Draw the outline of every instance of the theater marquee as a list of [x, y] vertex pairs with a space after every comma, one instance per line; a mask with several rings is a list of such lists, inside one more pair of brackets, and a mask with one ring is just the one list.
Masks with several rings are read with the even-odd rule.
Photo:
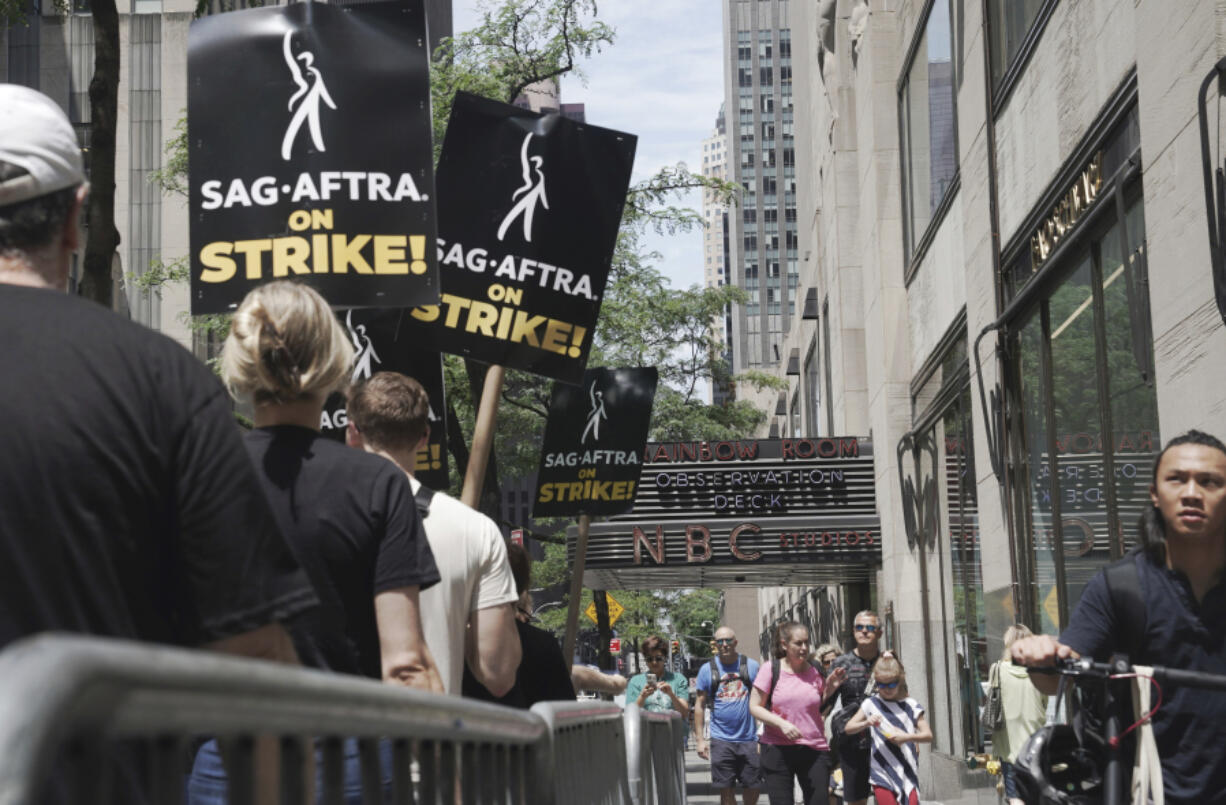
[[[881, 562], [881, 533], [876, 509], [872, 446], [870, 440], [852, 437], [740, 440], [712, 442], [649, 443], [645, 450], [634, 511], [591, 526], [584, 583], [597, 590], [696, 586], [812, 584], [863, 581]], [[575, 528], [567, 533], [573, 559]]]

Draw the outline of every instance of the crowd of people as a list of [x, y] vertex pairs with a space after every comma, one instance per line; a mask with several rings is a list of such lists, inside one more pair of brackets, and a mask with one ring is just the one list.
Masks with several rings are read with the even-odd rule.
[[[438, 694], [462, 694], [524, 708], [544, 699], [574, 699], [576, 686], [617, 693], [623, 682], [581, 668], [570, 674], [555, 639], [525, 622], [531, 560], [520, 547], [507, 547], [493, 520], [414, 479], [415, 456], [428, 437], [428, 399], [414, 379], [385, 372], [350, 387], [353, 347], [325, 299], [305, 285], [277, 280], [251, 291], [239, 306], [222, 352], [223, 387], [209, 369], [173, 341], [65, 292], [88, 189], [75, 131], [57, 104], [32, 89], [0, 83], [0, 331], [7, 346], [0, 363], [9, 391], [0, 398], [0, 647], [40, 631], [71, 631], [217, 651], [360, 676]], [[881, 620], [867, 609], [854, 616], [850, 652], [826, 644], [813, 651], [805, 624], [781, 624], [770, 656], [758, 662], [738, 652], [736, 634], [724, 625], [714, 634], [715, 653], [693, 681], [695, 742], [725, 803], [753, 804], [764, 789], [772, 805], [792, 802], [797, 785], [807, 805], [828, 801], [831, 769], [839, 769], [845, 803], [919, 803], [918, 745], [933, 740], [923, 706], [909, 695], [901, 656], [880, 649]], [[992, 740], [1005, 760], [1005, 787], [1011, 802], [1025, 799], [1015, 766], [1025, 739], [1039, 727], [1056, 679], [1030, 670], [1081, 654], [1103, 661], [1119, 650], [1142, 662], [1221, 673], [1226, 667], [1226, 445], [1194, 430], [1171, 441], [1156, 459], [1140, 549], [1091, 580], [1060, 639], [1011, 628], [996, 675], [1006, 716]], [[1168, 802], [1216, 802], [1226, 790], [1226, 704], [1183, 685], [1171, 690], [1152, 720]], [[690, 684], [669, 666], [665, 640], [655, 635], [641, 644], [648, 670], [624, 682], [626, 700], [645, 709], [691, 716]], [[189, 792], [192, 803], [224, 801], [225, 770], [215, 746], [205, 743], [197, 756]], [[348, 390], [346, 445], [325, 438], [318, 432], [324, 400], [337, 389]], [[229, 394], [251, 402], [255, 427], [240, 438]], [[1136, 594], [1121, 597], [1111, 578], [1125, 581]]]

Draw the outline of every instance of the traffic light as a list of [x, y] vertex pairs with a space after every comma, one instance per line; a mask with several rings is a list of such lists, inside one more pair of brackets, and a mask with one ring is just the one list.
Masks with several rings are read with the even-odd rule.
[[673, 653], [675, 654], [679, 653], [680, 649], [680, 642], [676, 639], [671, 640], [671, 648]]

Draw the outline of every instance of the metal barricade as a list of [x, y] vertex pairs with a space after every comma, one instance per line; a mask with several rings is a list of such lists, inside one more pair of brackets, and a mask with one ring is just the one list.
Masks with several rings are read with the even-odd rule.
[[627, 767], [627, 743], [622, 709], [615, 704], [589, 701], [574, 702], [545, 702], [534, 705], [530, 711], [541, 717], [549, 727], [551, 750], [549, 754], [555, 801], [561, 805], [580, 803], [595, 805], [628, 805], [632, 802]]
[[631, 795], [635, 805], [683, 805], [686, 800], [684, 745], [686, 725], [679, 713], [657, 713], [645, 711], [632, 702], [625, 706], [626, 757]]
[[[225, 758], [231, 805], [256, 802], [256, 785], [267, 781], [256, 769], [274, 769], [278, 801], [288, 803], [318, 801], [330, 804], [344, 802], [345, 763], [357, 762], [364, 803], [565, 803], [582, 801], [556, 799], [550, 771], [560, 767], [550, 756], [556, 750], [570, 768], [585, 764], [595, 775], [613, 751], [611, 717], [603, 708], [556, 706], [541, 714], [388, 686], [367, 680], [208, 653], [81, 636], [43, 635], [15, 643], [0, 653], [0, 805], [24, 805], [54, 801], [101, 803], [116, 801], [183, 803], [185, 776], [201, 738], [215, 735]], [[550, 738], [549, 729], [582, 737], [577, 748]], [[257, 758], [266, 746], [280, 747], [271, 767]], [[356, 757], [345, 757], [345, 739], [357, 739]]]

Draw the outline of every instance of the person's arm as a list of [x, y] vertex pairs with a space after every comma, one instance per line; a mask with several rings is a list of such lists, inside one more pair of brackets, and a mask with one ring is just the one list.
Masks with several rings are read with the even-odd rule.
[[581, 665], [574, 665], [571, 670], [572, 683], [577, 690], [593, 691], [615, 695], [623, 693], [627, 688], [627, 679], [619, 675], [605, 674], [598, 670]]
[[853, 735], [860, 733], [872, 726], [877, 726], [880, 722], [880, 716], [874, 713], [870, 715], [862, 705], [852, 717], [848, 721], [844, 727], [844, 733]]
[[[1010, 648], [1011, 658], [1014, 664], [1031, 667], [1051, 667], [1057, 659], [1079, 658], [1080, 654], [1050, 635], [1037, 635], [1017, 640]], [[1053, 695], [1058, 691], [1059, 675], [1053, 674], [1032, 672], [1028, 675], [1032, 684], [1041, 692], [1047, 695]]]
[[693, 712], [694, 716], [693, 720], [697, 754], [704, 759], [709, 758], [709, 743], [705, 737], [705, 714], [706, 690], [702, 685], [701, 675], [696, 683], [699, 687], [696, 696], [695, 704]]
[[522, 648], [516, 624], [515, 603], [511, 602], [474, 611], [470, 615], [465, 641], [465, 655], [468, 667], [478, 681], [496, 697], [500, 698], [508, 693], [514, 685], [518, 668], [522, 658]]
[[673, 709], [680, 713], [683, 719], [688, 719], [689, 713], [689, 706], [687, 701], [688, 695], [683, 687], [681, 697], [674, 690], [671, 684], [666, 681], [660, 681], [657, 685], [657, 689], [663, 692], [670, 698]]
[[800, 730], [782, 717], [773, 713], [764, 706], [764, 697], [760, 689], [755, 686], [751, 692], [749, 708], [751, 714], [764, 724], [777, 728], [788, 740], [795, 740], [801, 737]]
[[893, 744], [900, 745], [908, 742], [913, 743], [931, 743], [933, 736], [925, 715], [921, 713], [916, 720], [916, 732], [912, 733], [891, 733], [888, 738]]
[[442, 681], [421, 629], [418, 586], [411, 586], [377, 593], [374, 600], [379, 638], [383, 681], [440, 694], [444, 692]]
[[824, 681], [823, 696], [820, 707], [820, 711], [823, 717], [829, 715], [837, 698], [838, 692], [842, 684], [845, 680], [847, 671], [845, 667], [835, 667]]

